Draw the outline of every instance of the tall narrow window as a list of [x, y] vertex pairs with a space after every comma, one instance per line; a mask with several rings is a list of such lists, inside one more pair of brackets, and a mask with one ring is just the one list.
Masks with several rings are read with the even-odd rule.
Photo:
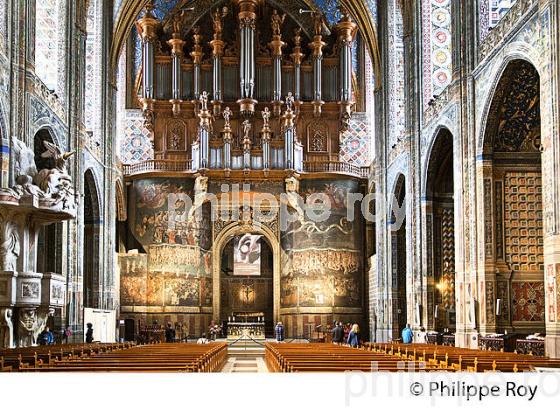
[[59, 32], [59, 4], [60, 0], [42, 0], [36, 2], [35, 55], [35, 71], [37, 75], [49, 89], [56, 91], [57, 87], [58, 71], [58, 64], [59, 58], [58, 54]]
[[452, 54], [451, 49], [452, 45], [451, 36], [451, 0], [423, 0], [422, 18], [423, 36], [423, 72], [424, 106], [427, 107], [430, 101], [439, 95], [450, 83], [452, 79]]

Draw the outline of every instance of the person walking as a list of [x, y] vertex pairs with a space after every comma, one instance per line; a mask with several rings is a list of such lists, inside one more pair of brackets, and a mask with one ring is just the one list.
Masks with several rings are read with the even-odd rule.
[[337, 322], [335, 326], [332, 331], [332, 342], [335, 344], [341, 344], [343, 341], [344, 331], [341, 322]]
[[86, 343], [92, 343], [93, 341], [93, 328], [91, 323], [87, 323], [86, 340], [85, 338]]
[[175, 331], [173, 328], [171, 323], [168, 323], [165, 332], [165, 339], [166, 343], [171, 343], [175, 341], [176, 332]]
[[275, 334], [277, 343], [278, 342], [283, 342], [284, 340], [284, 327], [282, 323], [283, 322], [278, 322], [275, 328]]
[[354, 348], [358, 348], [360, 343], [359, 336], [360, 331], [359, 328], [358, 324], [354, 323], [356, 324], [353, 324], [351, 329], [348, 335], [347, 343], [352, 347]]
[[405, 328], [402, 331], [402, 337], [403, 343], [408, 344], [412, 343], [413, 337], [413, 333], [409, 323], [407, 324]]

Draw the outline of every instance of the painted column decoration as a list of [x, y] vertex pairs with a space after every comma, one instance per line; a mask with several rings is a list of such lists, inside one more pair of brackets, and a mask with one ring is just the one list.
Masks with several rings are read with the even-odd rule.
[[293, 52], [291, 55], [294, 67], [294, 96], [296, 111], [298, 111], [298, 108], [301, 103], [301, 64], [303, 59], [305, 55], [301, 52], [301, 29], [299, 26], [294, 33], [294, 43]]
[[182, 74], [181, 63], [183, 55], [183, 49], [185, 42], [181, 39], [182, 27], [182, 14], [179, 14], [174, 17], [173, 24], [173, 31], [172, 38], [167, 42], [171, 48], [172, 56], [172, 99], [171, 99], [173, 114], [175, 117], [179, 115], [182, 101], [181, 95], [182, 91]]
[[221, 104], [223, 100], [222, 79], [222, 58], [225, 44], [222, 40], [223, 19], [228, 13], [228, 7], [224, 7], [220, 10], [218, 7], [212, 14], [213, 27], [214, 31], [213, 40], [209, 43], [212, 48], [213, 64], [213, 100], [212, 100], [214, 115], [218, 116], [221, 111]]
[[270, 116], [271, 114], [267, 106], [262, 113], [263, 121], [263, 127], [261, 131], [262, 150], [263, 156], [263, 166], [264, 170], [270, 169], [270, 153], [271, 151], [270, 144], [272, 136], [272, 132], [269, 125]]
[[222, 132], [224, 145], [223, 150], [223, 158], [224, 170], [231, 170], [231, 163], [232, 159], [231, 154], [233, 138], [233, 134], [231, 129], [230, 120], [232, 113], [229, 107], [226, 107], [223, 112], [224, 124], [224, 128]]
[[241, 99], [238, 101], [242, 115], [253, 115], [257, 101], [253, 98], [254, 94], [255, 76], [255, 33], [256, 27], [255, 23], [258, 0], [237, 0], [240, 10], [238, 16], [240, 27], [240, 91]]
[[[203, 91], [199, 98], [201, 107], [198, 113], [198, 116], [200, 120], [199, 125], [197, 146], [198, 150], [198, 169], [209, 169], [209, 142], [211, 131], [211, 121], [212, 115], [208, 109], [208, 95], [206, 91]], [[196, 158], [193, 152], [193, 160]]]
[[144, 119], [144, 126], [151, 132], [153, 131], [154, 121], [154, 74], [155, 68], [154, 43], [157, 38], [156, 33], [160, 23], [154, 16], [152, 12], [154, 9], [152, 2], [146, 4], [144, 16], [136, 22], [137, 31], [142, 40], [142, 71], [143, 75], [142, 84], [142, 95], [141, 100]]
[[320, 116], [324, 102], [322, 99], [322, 69], [323, 49], [326, 45], [326, 43], [322, 41], [322, 37], [323, 15], [318, 12], [313, 12], [314, 28], [314, 40], [308, 45], [312, 49], [313, 67], [313, 91], [314, 99], [312, 103], [314, 110], [314, 116]]
[[193, 27], [193, 40], [194, 44], [193, 46], [193, 50], [190, 54], [192, 58], [193, 62], [193, 92], [195, 100], [201, 97], [200, 91], [201, 85], [201, 64], [203, 55], [201, 43], [202, 37], [199, 27]]
[[282, 95], [282, 49], [286, 44], [281, 39], [281, 29], [286, 17], [284, 13], [281, 17], [275, 9], [271, 17], [272, 41], [268, 44], [272, 51], [273, 65], [273, 105], [274, 115], [280, 115], [282, 103], [281, 99]]
[[341, 130], [345, 131], [349, 128], [349, 123], [352, 112], [352, 47], [357, 29], [357, 25], [352, 20], [347, 10], [342, 7], [342, 17], [336, 26], [340, 50], [340, 80], [339, 78], [340, 90], [339, 100], [340, 108]]

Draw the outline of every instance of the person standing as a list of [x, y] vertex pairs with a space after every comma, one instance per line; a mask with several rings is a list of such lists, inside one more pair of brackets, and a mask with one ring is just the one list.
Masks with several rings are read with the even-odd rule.
[[359, 336], [360, 331], [359, 328], [358, 324], [353, 324], [348, 336], [347, 343], [353, 348], [358, 348], [360, 343]]
[[344, 332], [342, 327], [342, 323], [341, 322], [337, 322], [334, 327], [332, 333], [332, 342], [335, 344], [341, 344], [343, 341]]
[[92, 343], [93, 341], [93, 328], [91, 323], [87, 323], [86, 340], [85, 338], [86, 343]]
[[421, 327], [419, 332], [417, 334], [416, 342], [424, 344], [427, 343], [427, 333], [424, 327]]
[[284, 341], [284, 327], [282, 323], [283, 322], [278, 322], [275, 328], [275, 332], [276, 340], [277, 342], [281, 342]]
[[405, 328], [402, 331], [402, 337], [403, 343], [408, 344], [412, 343], [413, 337], [413, 333], [411, 329], [410, 324], [407, 324]]
[[68, 344], [69, 339], [72, 335], [72, 332], [69, 326], [67, 326], [62, 332], [61, 336], [62, 342], [62, 343], [67, 344]]
[[168, 323], [165, 332], [165, 339], [166, 343], [171, 343], [175, 341], [176, 332], [175, 331], [172, 327], [172, 323]]

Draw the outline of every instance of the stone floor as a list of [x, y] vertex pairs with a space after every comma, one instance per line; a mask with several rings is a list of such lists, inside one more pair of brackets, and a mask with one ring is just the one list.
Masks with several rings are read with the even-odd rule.
[[263, 357], [259, 356], [248, 356], [244, 357], [234, 356], [230, 355], [227, 362], [222, 370], [223, 373], [264, 373], [268, 372], [268, 370]]

